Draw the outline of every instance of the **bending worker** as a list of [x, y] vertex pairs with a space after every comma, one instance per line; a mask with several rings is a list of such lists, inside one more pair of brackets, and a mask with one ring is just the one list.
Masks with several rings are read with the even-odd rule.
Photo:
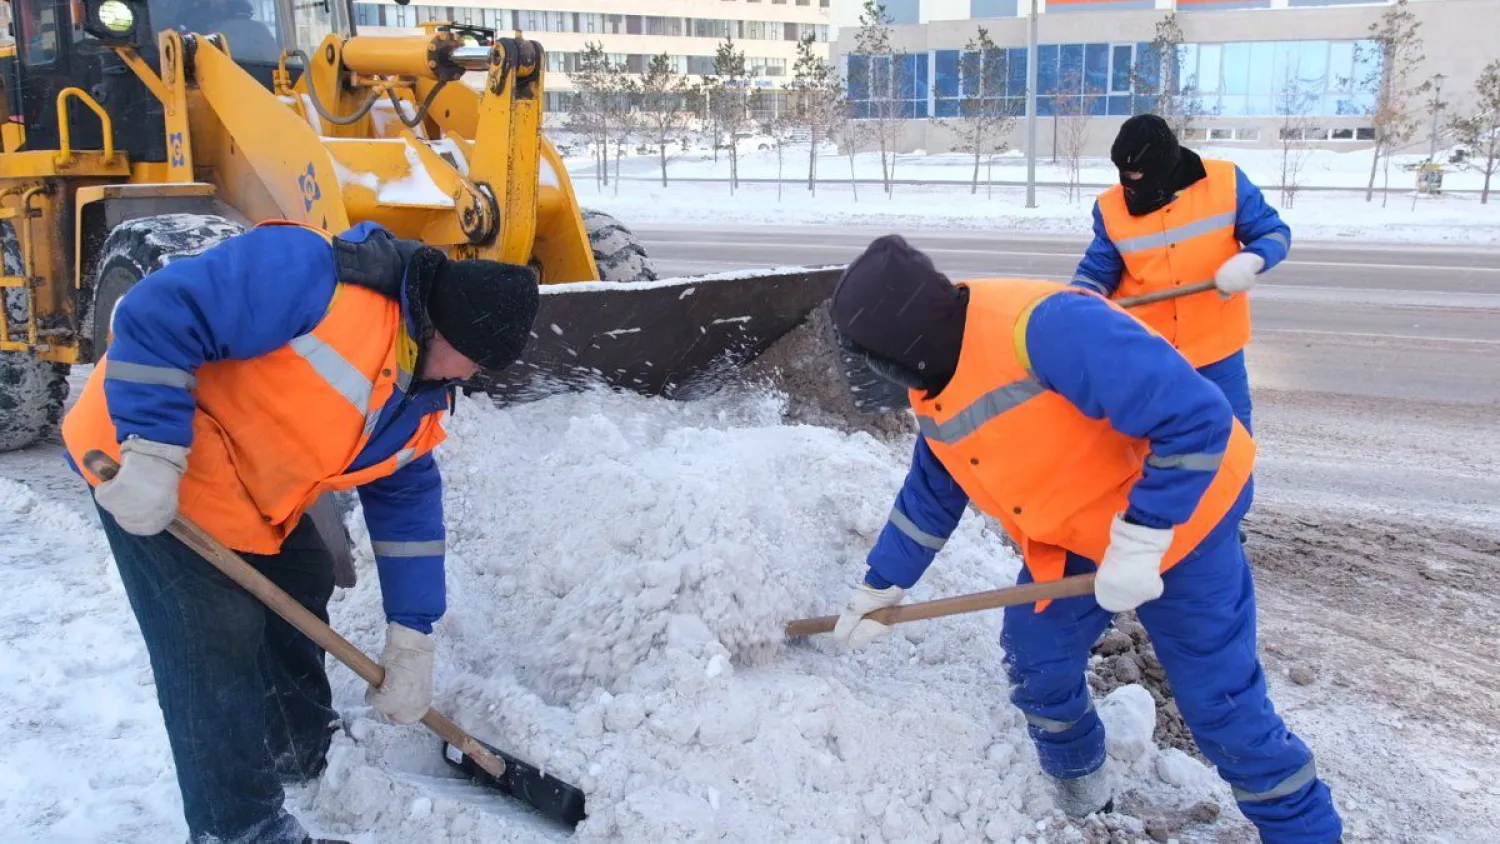
[[1120, 183], [1099, 195], [1093, 211], [1095, 236], [1075, 272], [1072, 283], [1111, 298], [1134, 296], [1213, 280], [1217, 290], [1131, 308], [1131, 312], [1173, 344], [1199, 372], [1221, 388], [1240, 422], [1253, 433], [1251, 398], [1243, 351], [1252, 336], [1248, 292], [1259, 274], [1275, 266], [1289, 254], [1290, 230], [1259, 190], [1233, 162], [1200, 158], [1194, 151], [1182, 148], [1167, 123], [1155, 114], [1133, 116], [1122, 125], [1110, 155], [1120, 172]]
[[1003, 279], [951, 284], [924, 254], [893, 235], [876, 240], [850, 265], [834, 292], [830, 313], [844, 349], [887, 379], [906, 387], [921, 430], [907, 478], [868, 561], [868, 572], [842, 611], [834, 636], [860, 648], [890, 629], [864, 615], [900, 603], [953, 532], [970, 501], [998, 520], [1022, 550], [1021, 584], [1098, 571], [1093, 594], [1005, 610], [1002, 638], [1013, 703], [1024, 713], [1044, 771], [1056, 781], [1059, 807], [1078, 818], [1111, 807], [1103, 726], [1091, 700], [1084, 673], [1089, 652], [1116, 613], [1134, 609], [1149, 632], [1188, 727], [1266, 841], [1326, 844], [1338, 840], [1342, 828], [1328, 788], [1316, 775], [1313, 755], [1274, 711], [1256, 652], [1253, 582], [1236, 531], [1252, 499], [1254, 443], [1221, 394], [1164, 341], [1115, 305], [1092, 293], [1054, 282]]
[[84, 470], [150, 658], [191, 840], [301, 844], [308, 834], [283, 807], [283, 784], [316, 778], [338, 722], [320, 648], [165, 530], [179, 510], [326, 622], [334, 583], [333, 560], [306, 509], [328, 491], [358, 489], [374, 550], [387, 622], [381, 687], [367, 692], [367, 701], [394, 723], [418, 721], [431, 706], [435, 624], [445, 612], [444, 527], [441, 478], [432, 450], [446, 438], [441, 424], [457, 382], [513, 363], [525, 348], [540, 298], [532, 269], [487, 261], [452, 261], [436, 249], [397, 239], [374, 224], [363, 224], [338, 238], [298, 225], [263, 225], [148, 275], [124, 296], [113, 316], [113, 340], [62, 426], [69, 459], [76, 471], [88, 451], [100, 448], [122, 464], [116, 478], [104, 483]]

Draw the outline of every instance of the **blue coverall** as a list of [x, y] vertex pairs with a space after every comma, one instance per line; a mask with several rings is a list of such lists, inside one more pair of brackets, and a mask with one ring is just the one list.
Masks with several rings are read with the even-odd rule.
[[[1164, 574], [1164, 594], [1136, 610], [1168, 675], [1180, 709], [1199, 746], [1233, 788], [1241, 809], [1268, 841], [1324, 844], [1338, 840], [1342, 828], [1327, 786], [1317, 777], [1312, 753], [1285, 725], [1271, 704], [1256, 649], [1256, 613], [1251, 573], [1236, 533], [1253, 496], [1253, 481], [1230, 511], [1192, 553]], [[1024, 332], [1031, 365], [1038, 380], [1091, 418], [1106, 419], [1121, 432], [1148, 439], [1153, 454], [1167, 455], [1223, 451], [1230, 436], [1232, 413], [1226, 398], [1164, 340], [1094, 297], [1054, 294], [1035, 309]], [[1055, 601], [1039, 614], [1031, 604], [1006, 610], [1002, 636], [1012, 701], [1024, 713], [1044, 771], [1057, 778], [1075, 778], [1096, 770], [1105, 759], [1104, 727], [1094, 710], [1084, 674], [1089, 651], [1113, 618], [1091, 595]], [[915, 585], [956, 527], [970, 499], [920, 436], [891, 518], [868, 557], [867, 583], [877, 588]], [[1147, 465], [1129, 495], [1127, 519], [1160, 529], [1186, 522], [1213, 478], [1212, 472]], [[1097, 563], [1069, 553], [1068, 574], [1094, 571]], [[1024, 566], [1017, 582], [1030, 582]]]

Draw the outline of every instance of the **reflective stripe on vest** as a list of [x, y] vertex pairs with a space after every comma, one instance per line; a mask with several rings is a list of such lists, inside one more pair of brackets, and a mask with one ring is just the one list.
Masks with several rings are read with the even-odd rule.
[[1145, 250], [1172, 246], [1225, 227], [1233, 227], [1236, 217], [1236, 212], [1231, 211], [1210, 216], [1171, 228], [1163, 232], [1135, 237], [1115, 243], [1117, 250], [1123, 258]]
[[1029, 376], [1001, 386], [981, 396], [974, 402], [966, 406], [953, 418], [941, 424], [928, 417], [918, 416], [920, 432], [929, 439], [952, 445], [967, 437], [984, 424], [1046, 391], [1035, 378]]
[[[1147, 215], [1131, 216], [1118, 184], [1098, 196], [1100, 218], [1125, 267], [1113, 297], [1124, 298], [1170, 290], [1214, 279], [1219, 267], [1242, 249], [1234, 233], [1238, 214], [1237, 173], [1232, 162], [1204, 159], [1205, 177], [1179, 193], [1171, 203]], [[1195, 368], [1206, 366], [1241, 350], [1250, 340], [1250, 312], [1248, 298], [1242, 293], [1225, 299], [1212, 290], [1180, 298], [1134, 307], [1130, 312], [1179, 349]]]
[[1244, 487], [1253, 466], [1254, 443], [1238, 421], [1223, 454], [1152, 455], [1149, 440], [1119, 432], [1105, 419], [1092, 419], [1060, 395], [1043, 387], [1030, 368], [1025, 329], [1035, 306], [1052, 295], [1094, 295], [1056, 282], [999, 279], [964, 282], [970, 294], [965, 331], [956, 374], [940, 395], [929, 398], [923, 390], [908, 393], [921, 433], [932, 451], [978, 509], [998, 519], [1018, 545], [1035, 582], [1061, 578], [1069, 551], [1095, 561], [1102, 559], [1114, 515], [1128, 507], [1129, 491], [1148, 465], [1215, 473], [1189, 522], [1176, 527], [1164, 568], [1178, 563], [1197, 545], [1229, 510]]

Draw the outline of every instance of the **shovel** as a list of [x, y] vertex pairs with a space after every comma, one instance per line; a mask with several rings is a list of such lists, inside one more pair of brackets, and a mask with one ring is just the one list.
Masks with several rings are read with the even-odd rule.
[[[486, 785], [531, 806], [548, 819], [574, 827], [585, 817], [583, 792], [575, 786], [540, 772], [537, 768], [477, 740], [433, 708], [427, 711], [420, 722], [444, 740], [444, 759]], [[373, 687], [383, 682], [384, 669], [240, 557], [190, 520], [178, 514], [168, 528], [170, 533], [335, 657]], [[118, 463], [101, 451], [93, 450], [84, 455], [84, 466], [103, 481], [111, 480], [119, 470]]]
[[[1026, 584], [960, 596], [883, 608], [867, 614], [866, 618], [888, 625], [983, 610], [1091, 594], [1094, 587], [1095, 573], [1065, 577], [1060, 580]], [[785, 635], [790, 638], [832, 632], [839, 616], [822, 616], [791, 621], [785, 627]]]
[[1125, 308], [1129, 308], [1182, 297], [1216, 289], [1215, 281], [1204, 281], [1181, 287], [1147, 293], [1132, 297], [1126, 297], [1116, 300], [1117, 304]]

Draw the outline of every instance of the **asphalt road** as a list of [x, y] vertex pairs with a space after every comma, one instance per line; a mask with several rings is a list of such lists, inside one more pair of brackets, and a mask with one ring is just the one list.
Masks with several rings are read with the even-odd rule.
[[[1252, 293], [1255, 337], [1247, 353], [1257, 405], [1257, 435], [1263, 447], [1260, 477], [1268, 492], [1287, 501], [1451, 519], [1477, 526], [1500, 524], [1500, 250], [1294, 242], [1291, 258], [1266, 275]], [[665, 277], [756, 267], [846, 263], [884, 229], [701, 226], [635, 227]], [[902, 233], [955, 279], [1007, 274], [1063, 280], [1070, 278], [1086, 243], [1083, 239], [1000, 232], [919, 230]]]

